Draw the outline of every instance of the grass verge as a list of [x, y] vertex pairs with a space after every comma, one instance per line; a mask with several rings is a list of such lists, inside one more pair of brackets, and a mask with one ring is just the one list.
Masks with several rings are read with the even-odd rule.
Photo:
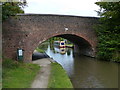
[[37, 51], [41, 53], [45, 53], [45, 51], [39, 48], [36, 48]]
[[30, 88], [31, 84], [34, 79], [40, 68], [39, 66], [35, 64], [30, 64], [24, 63], [20, 62], [22, 63], [16, 61], [10, 60], [6, 60], [4, 61], [3, 62], [3, 67], [2, 74], [3, 72], [2, 77], [3, 81], [2, 84], [2, 88]]
[[66, 71], [61, 67], [62, 66], [57, 63], [51, 63], [51, 73], [49, 82], [48, 87], [49, 88], [73, 88], [72, 84], [70, 80], [67, 75]]

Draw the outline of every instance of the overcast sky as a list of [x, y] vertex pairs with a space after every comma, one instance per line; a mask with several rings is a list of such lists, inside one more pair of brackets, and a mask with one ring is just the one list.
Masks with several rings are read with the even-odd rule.
[[94, 11], [99, 9], [99, 7], [95, 4], [94, 3], [98, 1], [96, 0], [27, 0], [28, 5], [29, 6], [25, 7], [24, 11], [25, 9], [25, 13], [29, 13], [42, 14], [56, 14], [69, 15], [84, 16], [95, 16], [96, 18], [97, 14], [97, 13]]

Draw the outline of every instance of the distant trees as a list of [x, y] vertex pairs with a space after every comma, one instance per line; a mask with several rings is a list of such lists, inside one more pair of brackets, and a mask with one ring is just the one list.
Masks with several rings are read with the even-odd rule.
[[120, 62], [120, 2], [96, 2], [96, 4], [101, 8], [99, 9], [101, 10], [97, 11], [99, 16], [100, 16], [100, 20], [101, 24], [97, 26], [96, 30], [97, 32], [99, 42], [98, 43], [98, 51], [97, 55], [99, 59], [105, 60], [109, 60], [113, 61]]
[[[3, 21], [8, 18], [9, 18], [9, 16], [18, 14], [19, 13], [24, 13], [23, 9], [26, 5], [26, 0], [22, 0], [18, 2], [3, 2], [1, 3], [2, 7], [2, 19]], [[8, 0], [8, 1], [9, 1], [10, 0]]]

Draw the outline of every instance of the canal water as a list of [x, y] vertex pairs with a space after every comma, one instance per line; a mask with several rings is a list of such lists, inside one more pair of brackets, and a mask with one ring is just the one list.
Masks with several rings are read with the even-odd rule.
[[60, 48], [62, 49], [48, 45], [46, 50], [45, 52], [52, 58], [57, 62], [62, 65], [62, 66], [66, 71], [75, 89], [76, 88], [118, 88], [118, 63], [109, 62], [105, 61], [96, 60], [96, 59], [84, 56], [82, 56], [72, 53], [74, 52], [72, 48]]

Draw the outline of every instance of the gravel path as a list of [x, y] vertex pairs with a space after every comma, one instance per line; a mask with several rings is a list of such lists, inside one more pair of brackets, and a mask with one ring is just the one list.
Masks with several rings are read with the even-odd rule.
[[41, 67], [39, 72], [32, 84], [31, 87], [32, 88], [47, 88], [50, 74], [51, 66], [50, 66], [52, 59], [48, 58], [43, 58], [45, 59], [40, 59], [32, 62], [35, 64], [39, 64], [40, 66]]

